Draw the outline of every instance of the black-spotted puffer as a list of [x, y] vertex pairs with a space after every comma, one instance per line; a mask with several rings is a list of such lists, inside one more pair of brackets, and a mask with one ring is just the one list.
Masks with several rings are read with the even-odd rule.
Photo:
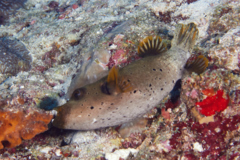
[[[166, 46], [158, 36], [154, 37], [151, 36], [144, 39], [140, 44], [138, 48], [138, 53], [145, 57], [119, 70], [114, 67], [110, 70], [108, 76], [107, 76], [96, 82], [75, 90], [71, 98], [68, 102], [57, 109], [57, 114], [53, 122], [53, 125], [59, 128], [67, 129], [88, 130], [123, 124], [141, 116], [146, 113], [154, 107], [159, 104], [162, 99], [169, 94], [177, 80], [182, 78], [185, 64], [190, 56], [190, 52], [192, 49], [198, 36], [198, 30], [194, 22], [187, 25], [177, 24], [174, 38], [172, 41], [172, 47], [168, 50], [166, 50]], [[197, 68], [199, 72], [206, 68], [206, 57], [200, 57], [188, 67]]]

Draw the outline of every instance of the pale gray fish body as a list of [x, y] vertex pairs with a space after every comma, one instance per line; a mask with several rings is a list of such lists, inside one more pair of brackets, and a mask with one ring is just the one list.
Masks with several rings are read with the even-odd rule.
[[[131, 91], [124, 92], [116, 95], [109, 95], [102, 92], [101, 85], [107, 81], [107, 76], [96, 82], [83, 87], [84, 91], [84, 95], [80, 99], [76, 100], [73, 99], [58, 109], [58, 113], [53, 123], [57, 127], [67, 129], [88, 130], [123, 124], [143, 115], [160, 103], [163, 98], [168, 95], [173, 88], [176, 81], [182, 77], [184, 66], [190, 55], [189, 51], [195, 43], [196, 36], [193, 35], [187, 39], [185, 44], [178, 44], [180, 40], [184, 40], [186, 36], [179, 38], [179, 33], [184, 32], [178, 26], [175, 36], [175, 40], [173, 40], [171, 49], [158, 55], [145, 57], [119, 70], [119, 74], [118, 77], [128, 80], [132, 87]], [[194, 38], [190, 43], [190, 38]]]

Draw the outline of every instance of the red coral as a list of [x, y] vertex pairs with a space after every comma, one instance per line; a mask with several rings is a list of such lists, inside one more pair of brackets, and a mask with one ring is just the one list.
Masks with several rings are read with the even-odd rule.
[[220, 112], [226, 109], [229, 101], [229, 96], [227, 96], [227, 99], [223, 98], [223, 92], [224, 94], [223, 90], [219, 90], [218, 92], [217, 90], [217, 94], [208, 97], [201, 102], [197, 102], [196, 105], [200, 107], [199, 108], [200, 113], [206, 116], [210, 116], [215, 114], [215, 112]]
[[27, 139], [32, 139], [35, 135], [45, 131], [48, 129], [48, 124], [51, 120], [53, 116], [49, 114], [43, 113], [36, 111], [32, 113], [27, 113], [23, 111], [19, 111], [15, 113], [14, 113], [10, 111], [6, 111], [0, 110], [0, 149], [5, 148], [3, 147], [11, 148], [21, 144], [22, 140], [22, 139], [29, 140]]

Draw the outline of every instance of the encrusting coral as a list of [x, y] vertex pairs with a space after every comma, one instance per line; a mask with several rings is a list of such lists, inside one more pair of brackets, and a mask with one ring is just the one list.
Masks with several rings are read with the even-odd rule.
[[199, 106], [200, 113], [205, 115], [206, 116], [210, 116], [215, 114], [215, 112], [220, 112], [227, 108], [229, 100], [229, 96], [227, 96], [227, 99], [223, 98], [223, 93], [225, 93], [221, 90], [217, 91], [216, 95], [210, 96], [207, 97], [207, 98], [200, 102], [198, 102], [195, 104]]
[[16, 39], [11, 39], [8, 37], [2, 37], [4, 38], [0, 38], [0, 73], [2, 74], [6, 74], [15, 75], [21, 71], [29, 71], [31, 68], [31, 63], [32, 59], [30, 55], [29, 56], [29, 52], [26, 48], [24, 44]]
[[26, 1], [27, 0], [1, 0], [0, 3], [0, 24], [4, 24], [5, 22], [9, 17], [11, 15], [15, 13], [17, 9], [22, 8], [20, 7], [24, 7], [23, 6]]
[[51, 120], [53, 116], [53, 115], [42, 112], [36, 111], [28, 113], [27, 112], [22, 110], [15, 113], [11, 111], [8, 111], [0, 110], [0, 149], [3, 149], [4, 147], [9, 148], [15, 147], [21, 144], [22, 140], [22, 139], [27, 140], [31, 139], [36, 135], [47, 130], [48, 128], [48, 124]]

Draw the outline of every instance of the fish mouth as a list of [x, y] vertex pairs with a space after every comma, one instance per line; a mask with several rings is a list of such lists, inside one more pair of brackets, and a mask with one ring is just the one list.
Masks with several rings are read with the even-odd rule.
[[[52, 125], [55, 127], [62, 129], [66, 129], [65, 126], [65, 125], [67, 122], [66, 114], [67, 115], [69, 115], [69, 110], [70, 112], [69, 107], [67, 107], [67, 103], [63, 105], [58, 107], [52, 111], [54, 115], [54, 117], [52, 121]], [[65, 108], [69, 108], [67, 109]]]

